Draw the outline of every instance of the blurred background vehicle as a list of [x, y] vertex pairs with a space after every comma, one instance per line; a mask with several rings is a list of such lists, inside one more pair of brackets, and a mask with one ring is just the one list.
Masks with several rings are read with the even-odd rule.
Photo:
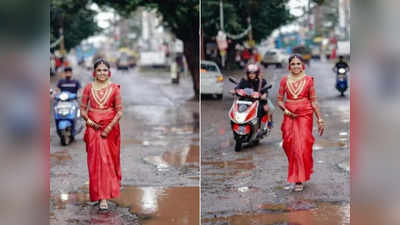
[[202, 95], [206, 94], [210, 94], [215, 95], [217, 99], [221, 100], [223, 97], [223, 92], [224, 88], [223, 86], [224, 82], [224, 78], [222, 74], [220, 69], [216, 63], [211, 61], [202, 60], [201, 62], [200, 79], [201, 87], [200, 92]]
[[301, 55], [304, 61], [307, 65], [310, 65], [310, 61], [312, 57], [311, 49], [306, 46], [302, 45], [301, 45], [293, 48], [292, 51], [293, 54], [297, 54]]
[[117, 60], [116, 62], [116, 66], [118, 70], [128, 70], [130, 67], [130, 62], [129, 58], [127, 54], [123, 52]]
[[311, 47], [311, 54], [312, 54], [311, 58], [314, 59], [320, 60], [321, 58], [321, 52], [320, 47], [316, 46], [312, 46], [314, 47]]
[[287, 62], [289, 55], [282, 49], [269, 49], [271, 50], [267, 50], [264, 55], [262, 61], [262, 63], [266, 69], [269, 65], [274, 65], [277, 67], [275, 68], [280, 68], [285, 64], [287, 64]]

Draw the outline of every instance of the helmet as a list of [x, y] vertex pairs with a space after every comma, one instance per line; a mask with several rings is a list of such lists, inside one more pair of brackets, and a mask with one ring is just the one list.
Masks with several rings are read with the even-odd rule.
[[248, 66], [247, 64], [246, 70], [246, 74], [249, 75], [251, 73], [255, 73], [257, 76], [260, 72], [260, 67], [258, 65], [254, 64], [249, 64]]

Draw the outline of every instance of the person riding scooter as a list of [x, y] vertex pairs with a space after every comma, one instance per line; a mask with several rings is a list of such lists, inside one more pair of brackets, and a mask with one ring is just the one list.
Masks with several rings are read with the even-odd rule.
[[[235, 88], [235, 90], [240, 89], [250, 88], [258, 92], [264, 87], [268, 84], [266, 80], [262, 78], [260, 66], [259, 66], [255, 64], [249, 64], [246, 68], [246, 74], [245, 78], [242, 78], [238, 85]], [[260, 107], [258, 111], [258, 118], [261, 119], [263, 115], [267, 114], [268, 116], [268, 123], [267, 125], [270, 130], [273, 127], [272, 114], [274, 107], [271, 102], [268, 98], [266, 93], [260, 93], [262, 94], [260, 102]], [[265, 123], [261, 123], [260, 127], [262, 131], [266, 130], [266, 126]]]
[[64, 78], [59, 80], [57, 84], [57, 88], [58, 88], [57, 92], [60, 92], [67, 91], [74, 94], [78, 94], [78, 92], [81, 87], [81, 85], [79, 81], [74, 79], [72, 79], [72, 68], [70, 67], [65, 67], [64, 70]]
[[344, 61], [344, 57], [343, 56], [339, 56], [339, 60], [335, 65], [334, 69], [336, 70], [340, 68], [343, 68], [347, 70], [348, 71], [350, 70], [349, 65]]

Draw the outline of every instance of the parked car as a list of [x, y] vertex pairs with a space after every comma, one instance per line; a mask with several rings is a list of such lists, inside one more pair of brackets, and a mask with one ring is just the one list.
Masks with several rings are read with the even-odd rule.
[[224, 89], [223, 86], [224, 82], [224, 78], [218, 66], [215, 62], [202, 60], [201, 62], [200, 79], [201, 85], [200, 92], [202, 95], [205, 94], [211, 94], [215, 95], [217, 99], [222, 99], [223, 97], [223, 93]]
[[271, 50], [267, 50], [264, 55], [262, 61], [262, 63], [266, 69], [269, 65], [274, 65], [277, 67], [275, 68], [280, 68], [284, 65], [287, 64], [288, 57], [289, 57], [283, 49], [269, 49]]

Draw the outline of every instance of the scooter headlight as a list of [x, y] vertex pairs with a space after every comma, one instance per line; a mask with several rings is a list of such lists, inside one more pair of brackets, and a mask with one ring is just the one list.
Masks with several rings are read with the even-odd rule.
[[69, 109], [67, 108], [59, 108], [57, 111], [57, 113], [63, 116], [65, 116], [69, 114]]
[[239, 123], [243, 123], [245, 121], [246, 117], [246, 115], [245, 114], [237, 113], [235, 117], [235, 120]]
[[59, 97], [60, 99], [60, 100], [64, 101], [68, 99], [68, 94], [66, 93], [61, 93]]

